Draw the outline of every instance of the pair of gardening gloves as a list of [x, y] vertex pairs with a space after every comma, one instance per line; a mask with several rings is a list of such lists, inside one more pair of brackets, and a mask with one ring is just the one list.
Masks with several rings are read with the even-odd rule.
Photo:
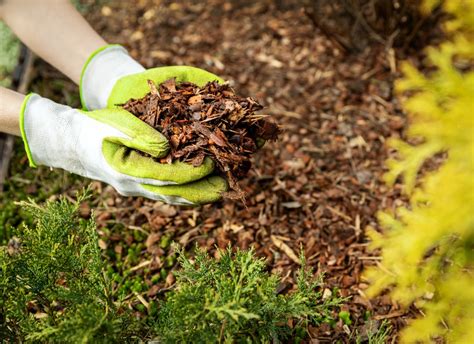
[[80, 85], [80, 96], [84, 111], [61, 105], [35, 94], [28, 95], [23, 104], [20, 116], [21, 131], [27, 153], [31, 166], [42, 165], [64, 169], [73, 173], [110, 184], [121, 194], [127, 196], [141, 196], [171, 204], [194, 205], [213, 202], [220, 199], [227, 186], [226, 180], [218, 176], [213, 176], [214, 162], [207, 157], [201, 166], [196, 167], [182, 162], [161, 163], [154, 159], [166, 156], [169, 150], [169, 143], [162, 134], [127, 111], [120, 108], [117, 104], [122, 104], [133, 98], [141, 98], [150, 91], [147, 80], [151, 80], [158, 84], [170, 78], [176, 78], [177, 82], [192, 82], [200, 86], [210, 81], [222, 81], [219, 77], [201, 69], [186, 66], [160, 67], [147, 70], [128, 55], [127, 51], [119, 45], [109, 45], [93, 53], [83, 68]]

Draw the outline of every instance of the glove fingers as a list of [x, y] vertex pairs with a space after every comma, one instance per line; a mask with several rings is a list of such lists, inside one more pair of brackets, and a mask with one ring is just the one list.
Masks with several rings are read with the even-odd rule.
[[160, 163], [149, 157], [147, 157], [132, 149], [104, 139], [102, 149], [103, 155], [108, 164], [116, 171], [134, 178], [138, 178], [143, 183], [155, 185], [172, 184], [184, 184], [204, 178], [213, 172], [215, 164], [210, 158], [206, 158], [200, 166], [195, 167], [190, 164], [179, 162], [173, 162], [172, 164]]
[[[141, 152], [146, 153], [154, 157], [159, 158], [165, 156], [169, 150], [169, 146], [168, 142], [165, 137], [163, 141], [146, 142], [142, 139], [130, 139], [119, 137], [106, 137], [103, 142], [107, 142], [115, 144], [122, 147], [137, 150]], [[103, 143], [103, 151], [105, 145]]]
[[127, 111], [122, 109], [102, 109], [88, 112], [83, 110], [82, 114], [95, 120], [108, 125], [118, 130], [130, 138], [112, 137], [106, 139], [144, 152], [156, 157], [161, 157], [166, 155], [169, 149], [169, 144], [165, 136]]
[[222, 177], [216, 176], [212, 176], [198, 181], [182, 185], [174, 185], [158, 186], [143, 184], [141, 186], [145, 192], [143, 196], [164, 201], [171, 204], [185, 204], [196, 205], [210, 203], [217, 201], [222, 198], [222, 194], [228, 189], [228, 184]]
[[170, 67], [159, 67], [151, 69], [147, 71], [143, 72], [143, 76], [148, 78], [159, 84], [171, 78], [176, 78], [176, 83], [187, 82], [191, 82], [196, 84], [202, 87], [208, 82], [217, 81], [221, 83], [224, 82], [221, 78], [205, 70], [199, 68], [187, 66], [172, 66]]
[[113, 108], [119, 104], [122, 104], [131, 99], [138, 99], [143, 97], [151, 91], [146, 80], [153, 80], [157, 85], [171, 78], [176, 78], [177, 82], [192, 82], [200, 86], [204, 86], [207, 82], [214, 81], [223, 82], [223, 80], [214, 74], [198, 68], [186, 66], [172, 66], [170, 67], [158, 67], [139, 73], [125, 76], [117, 81], [113, 88], [108, 100], [107, 105], [108, 108]]

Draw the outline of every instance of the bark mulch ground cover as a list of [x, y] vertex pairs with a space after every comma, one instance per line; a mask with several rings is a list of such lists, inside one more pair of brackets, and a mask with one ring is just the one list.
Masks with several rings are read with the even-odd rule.
[[[190, 65], [206, 69], [225, 79], [242, 97], [253, 96], [284, 130], [277, 142], [269, 142], [252, 157], [253, 167], [239, 184], [246, 195], [246, 204], [230, 199], [197, 208], [176, 207], [140, 198], [122, 198], [109, 186], [96, 182], [92, 184], [97, 196], [93, 202], [82, 209], [87, 217], [93, 208], [100, 230], [100, 245], [115, 271], [127, 270], [131, 281], [145, 281], [137, 287], [139, 298], [131, 291], [127, 298], [140, 315], [141, 298], [151, 302], [174, 284], [172, 272], [177, 263], [169, 242], [175, 241], [190, 251], [196, 244], [216, 253], [215, 247], [255, 247], [258, 255], [266, 258], [269, 269], [282, 275], [281, 291], [292, 290], [295, 272], [300, 263], [298, 252], [303, 249], [309, 265], [319, 273], [324, 273], [327, 291], [337, 288], [340, 295], [349, 298], [343, 309], [350, 313], [352, 323], [349, 327], [340, 320], [335, 329], [324, 327], [312, 329], [311, 336], [320, 343], [351, 342], [357, 333], [362, 335], [378, 327], [385, 318], [392, 324], [391, 338], [395, 338], [398, 331], [418, 310], [403, 310], [384, 295], [369, 301], [365, 294], [368, 285], [360, 275], [365, 266], [379, 264], [377, 253], [367, 251], [368, 244], [364, 232], [368, 225], [377, 227], [376, 212], [383, 209], [392, 209], [403, 202], [399, 184], [390, 189], [383, 184], [384, 162], [391, 153], [386, 147], [387, 139], [401, 136], [407, 122], [398, 100], [393, 93], [393, 80], [400, 75], [396, 51], [380, 44], [353, 55], [346, 55], [307, 18], [297, 0], [286, 2], [283, 9], [270, 0], [257, 2], [212, 0], [200, 2], [181, 2], [141, 0], [132, 6], [120, 1], [91, 7], [85, 17], [109, 42], [122, 44], [147, 68], [169, 65]], [[77, 106], [78, 99], [67, 98], [74, 87], [55, 71], [42, 64], [35, 88], [42, 95]], [[420, 52], [404, 56], [418, 65], [421, 59]], [[51, 81], [62, 84], [57, 89]]]

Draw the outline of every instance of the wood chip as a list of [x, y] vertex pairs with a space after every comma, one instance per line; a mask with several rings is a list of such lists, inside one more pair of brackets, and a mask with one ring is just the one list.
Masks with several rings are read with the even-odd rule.
[[271, 234], [271, 239], [274, 245], [281, 250], [292, 260], [296, 263], [300, 265], [301, 265], [301, 262], [299, 258], [290, 247], [281, 240], [275, 236]]

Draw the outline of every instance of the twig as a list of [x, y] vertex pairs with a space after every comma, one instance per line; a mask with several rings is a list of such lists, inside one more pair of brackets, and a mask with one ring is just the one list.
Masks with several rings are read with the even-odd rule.
[[136, 292], [134, 292], [135, 295], [140, 302], [144, 305], [148, 312], [149, 312], [150, 308], [150, 306], [149, 302], [146, 301], [143, 297], [143, 296]]
[[384, 315], [374, 315], [373, 318], [375, 320], [380, 320], [394, 318], [400, 317], [406, 314], [406, 312], [404, 311], [397, 311]]
[[270, 237], [273, 243], [276, 247], [282, 251], [292, 260], [299, 265], [301, 265], [301, 261], [291, 248], [287, 245], [284, 242], [274, 235], [271, 235]]
[[221, 343], [223, 338], [224, 330], [226, 323], [227, 318], [226, 320], [225, 318], [221, 326], [219, 339], [219, 343]]
[[369, 24], [356, 6], [355, 7], [351, 1], [344, 1], [345, 5], [346, 3], [347, 12], [351, 14], [358, 23], [359, 21], [361, 25], [365, 30], [372, 38], [374, 40], [384, 45], [386, 44], [386, 40], [383, 39]]
[[337, 215], [350, 222], [352, 222], [352, 218], [338, 210], [330, 206], [327, 206], [327, 209], [331, 211], [333, 213]]
[[146, 261], [145, 261], [129, 269], [129, 271], [133, 272], [134, 271], [138, 270], [145, 267], [149, 265], [154, 261], [152, 260], [148, 260]]
[[382, 259], [382, 257], [374, 256], [361, 256], [356, 258], [359, 260], [370, 260], [381, 261]]

